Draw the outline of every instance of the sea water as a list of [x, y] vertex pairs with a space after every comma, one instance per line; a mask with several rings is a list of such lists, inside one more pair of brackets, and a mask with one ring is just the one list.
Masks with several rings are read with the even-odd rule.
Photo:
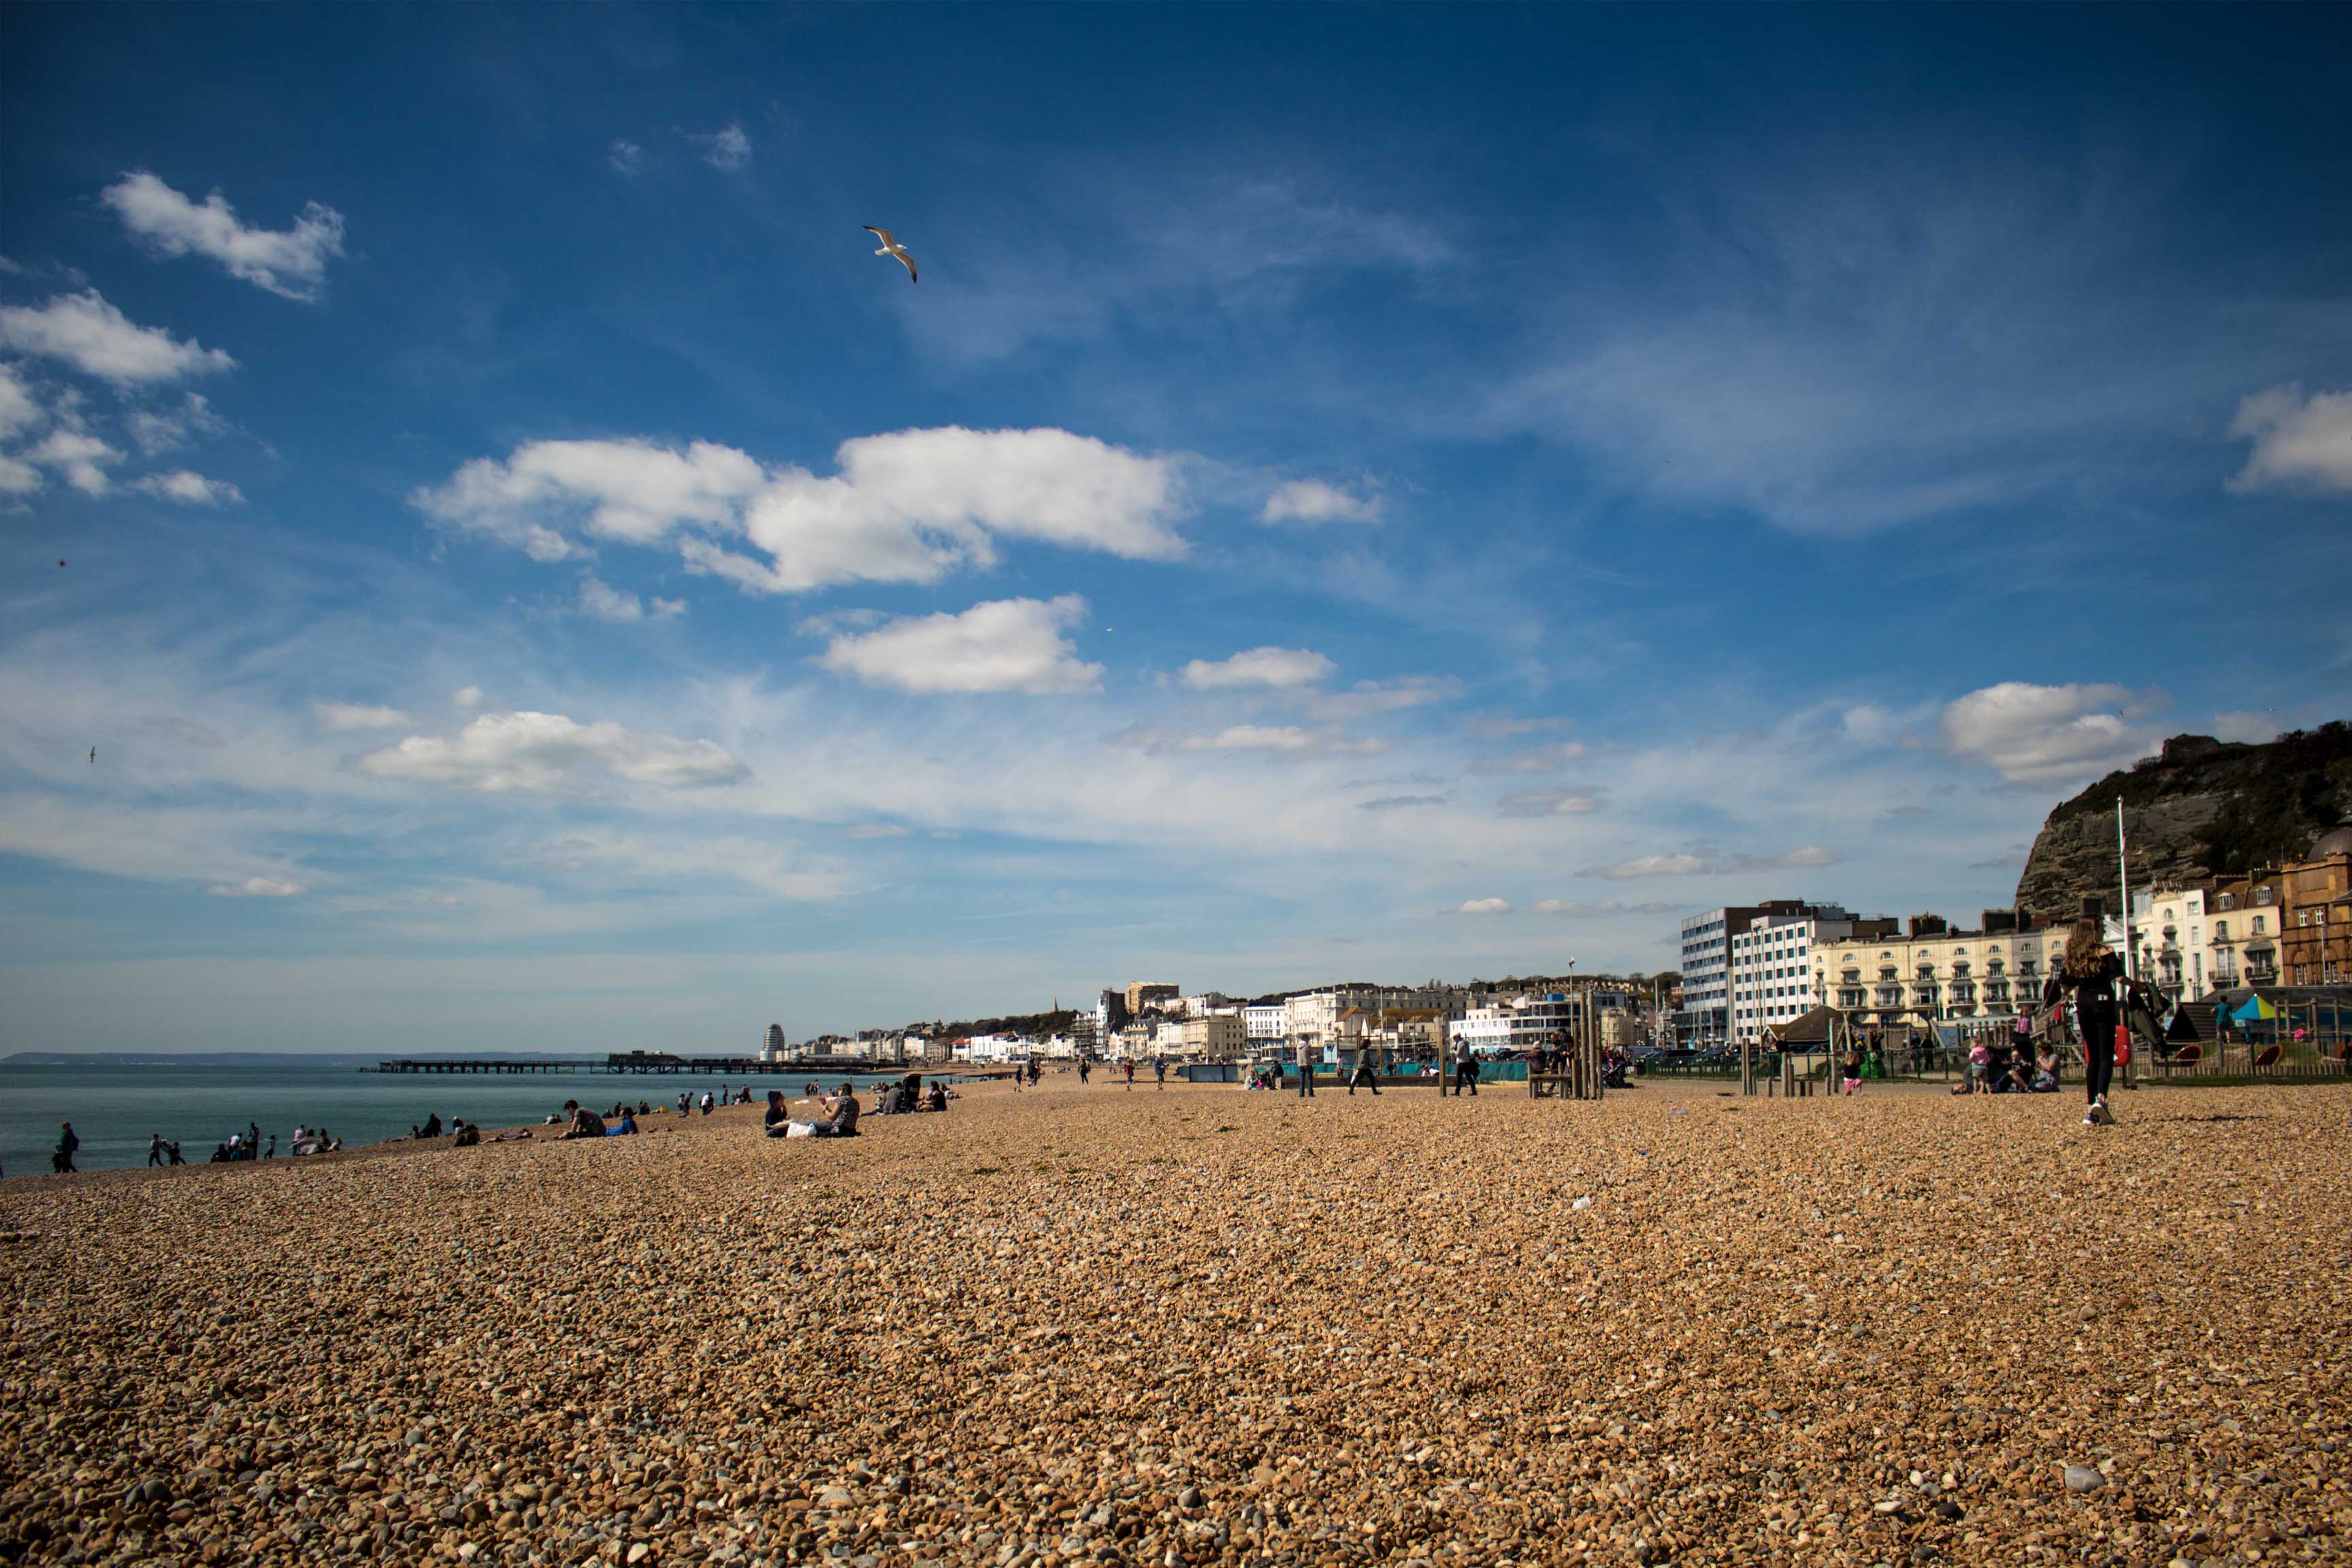
[[289, 1057], [230, 1064], [97, 1063], [67, 1066], [0, 1063], [0, 1170], [9, 1179], [49, 1173], [62, 1122], [70, 1122], [81, 1142], [75, 1165], [84, 1171], [145, 1165], [152, 1135], [181, 1142], [183, 1158], [193, 1165], [208, 1161], [215, 1146], [257, 1123], [264, 1140], [276, 1133], [279, 1157], [289, 1157], [295, 1126], [323, 1127], [349, 1148], [400, 1137], [437, 1113], [446, 1129], [455, 1117], [492, 1128], [541, 1122], [569, 1098], [602, 1113], [619, 1101], [675, 1107], [680, 1091], [699, 1095], [750, 1083], [755, 1102], [772, 1088], [797, 1100], [812, 1080], [829, 1089], [845, 1080], [864, 1088], [895, 1075], [823, 1073], [722, 1077], [611, 1074], [602, 1071], [502, 1075], [407, 1075], [362, 1072], [355, 1059]]

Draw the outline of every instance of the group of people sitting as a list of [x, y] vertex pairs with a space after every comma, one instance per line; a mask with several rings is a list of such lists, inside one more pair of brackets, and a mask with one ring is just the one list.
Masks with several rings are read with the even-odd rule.
[[1967, 1074], [1950, 1090], [1955, 1094], [1990, 1093], [2053, 1093], [2059, 1090], [2060, 1058], [2054, 1042], [2044, 1042], [2036, 1054], [2031, 1036], [2019, 1036], [2010, 1044], [1987, 1036], [1979, 1036], [1970, 1047]]
[[862, 1108], [850, 1083], [843, 1082], [836, 1095], [824, 1097], [822, 1103], [828, 1115], [822, 1121], [798, 1121], [792, 1119], [781, 1090], [769, 1090], [764, 1120], [765, 1136], [772, 1138], [817, 1137], [822, 1138], [854, 1137], [858, 1135], [857, 1124]]
[[569, 1124], [558, 1141], [633, 1135], [638, 1132], [635, 1113], [624, 1103], [616, 1105], [609, 1118], [580, 1106], [575, 1101], [566, 1100], [564, 1109], [571, 1118]]

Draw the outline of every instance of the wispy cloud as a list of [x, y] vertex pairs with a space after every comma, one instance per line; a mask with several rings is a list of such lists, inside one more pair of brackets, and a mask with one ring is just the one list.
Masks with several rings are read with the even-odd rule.
[[1938, 726], [1944, 749], [1955, 757], [1991, 767], [2011, 783], [2055, 784], [2095, 777], [2154, 752], [2162, 738], [2155, 727], [2137, 722], [2165, 704], [2162, 692], [2139, 692], [2117, 685], [2075, 684], [2043, 686], [2012, 680], [1970, 692], [1947, 705]]
[[2228, 481], [2229, 489], [2242, 494], [2272, 489], [2319, 493], [2352, 493], [2352, 392], [2304, 394], [2301, 383], [2277, 386], [2242, 399], [2229, 435], [2253, 443], [2246, 466]]
[[163, 383], [234, 369], [235, 362], [227, 353], [175, 338], [164, 329], [139, 327], [92, 289], [80, 293], [56, 295], [38, 307], [15, 306], [0, 308], [0, 344], [66, 363], [91, 376], [126, 387]]
[[327, 261], [342, 254], [345, 219], [332, 208], [311, 201], [289, 229], [275, 231], [247, 226], [217, 189], [198, 204], [147, 171], [133, 171], [102, 192], [101, 200], [118, 215], [127, 230], [163, 256], [201, 255], [219, 264], [230, 275], [288, 299], [315, 300], [323, 289]]
[[752, 153], [752, 143], [740, 123], [731, 122], [713, 133], [691, 135], [690, 139], [701, 147], [703, 160], [715, 168], [730, 171], [741, 169], [750, 162]]

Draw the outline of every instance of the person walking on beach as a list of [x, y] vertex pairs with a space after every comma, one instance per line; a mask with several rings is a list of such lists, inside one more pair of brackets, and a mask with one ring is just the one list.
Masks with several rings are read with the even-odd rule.
[[1298, 1097], [1308, 1098], [1315, 1096], [1315, 1049], [1307, 1039], [1302, 1038], [1297, 1042], [1295, 1051], [1295, 1062], [1298, 1074]]
[[166, 1144], [169, 1166], [181, 1166], [185, 1164], [179, 1142], [175, 1141]]
[[1457, 1098], [1465, 1092], [1474, 1097], [1477, 1097], [1478, 1061], [1467, 1037], [1457, 1041], [1455, 1061], [1455, 1083], [1454, 1093]]
[[1077, 1064], [1077, 1071], [1083, 1087], [1090, 1081], [1091, 1063], [1087, 1058], [1081, 1057]]
[[1373, 1052], [1370, 1045], [1359, 1047], [1347, 1093], [1352, 1098], [1360, 1085], [1368, 1089], [1377, 1098], [1381, 1093], [1372, 1062]]
[[273, 1132], [268, 1136], [266, 1148], [261, 1158], [272, 1160], [276, 1157], [276, 1136]]
[[61, 1135], [53, 1157], [53, 1170], [58, 1173], [76, 1173], [77, 1170], [72, 1157], [80, 1145], [80, 1141], [68, 1121], [61, 1124]]
[[2115, 1121], [2106, 1100], [2115, 1064], [2116, 1029], [2121, 1015], [2117, 994], [2118, 985], [2144, 992], [2147, 988], [2126, 978], [2121, 959], [2105, 943], [2097, 919], [2086, 917], [2077, 921], [2070, 934], [2062, 963], [2044, 984], [2044, 1005], [2055, 1005], [2071, 996], [2084, 1050], [2086, 1101], [2084, 1125], [2106, 1125]]
[[1841, 1064], [1843, 1095], [1851, 1097], [1858, 1092], [1863, 1073], [1864, 1053], [1859, 1043], [1850, 1038], [1842, 1058]]
[[710, 1114], [713, 1107], [713, 1098], [711, 1092], [706, 1089], [701, 1096], [698, 1104], [698, 1108], [701, 1115], [707, 1117]]
[[1132, 1090], [1135, 1074], [1135, 1063], [1131, 1058], [1123, 1063], [1125, 1086], [1129, 1092]]
[[152, 1168], [164, 1164], [164, 1143], [159, 1133], [152, 1133], [148, 1161], [148, 1166]]
[[1165, 1058], [1155, 1057], [1153, 1066], [1157, 1088], [1164, 1090], [1167, 1076], [1167, 1066]]

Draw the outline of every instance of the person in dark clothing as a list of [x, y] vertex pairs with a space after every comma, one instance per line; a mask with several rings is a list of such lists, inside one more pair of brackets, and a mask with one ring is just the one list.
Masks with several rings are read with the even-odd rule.
[[216, 1147], [208, 1163], [228, 1163], [231, 1159], [226, 1144], [219, 1143]]
[[1360, 1085], [1368, 1088], [1372, 1095], [1377, 1096], [1381, 1094], [1372, 1061], [1373, 1052], [1370, 1047], [1359, 1047], [1348, 1089], [1349, 1095], [1352, 1097]]
[[175, 1141], [166, 1143], [169, 1166], [181, 1166], [185, 1164], [179, 1143]]
[[934, 1081], [928, 1090], [928, 1109], [932, 1111], [942, 1112], [948, 1109], [948, 1092], [944, 1083]]
[[437, 1111], [430, 1114], [417, 1134], [420, 1138], [427, 1140], [436, 1139], [443, 1135], [443, 1124]]
[[149, 1153], [148, 1164], [151, 1168], [164, 1164], [164, 1143], [159, 1133], [151, 1134], [151, 1144]]
[[861, 1109], [851, 1084], [845, 1082], [840, 1087], [839, 1093], [832, 1102], [833, 1115], [825, 1121], [814, 1123], [814, 1135], [817, 1137], [854, 1137], [858, 1135], [857, 1124]]
[[588, 1109], [582, 1107], [575, 1110], [571, 1126], [561, 1137], [560, 1141], [604, 1137], [608, 1131], [604, 1119]]
[[1164, 1089], [1167, 1078], [1167, 1064], [1164, 1058], [1154, 1057], [1153, 1068], [1157, 1088]]
[[790, 1117], [781, 1090], [770, 1089], [767, 1094], [767, 1103], [764, 1118], [765, 1135], [771, 1139], [789, 1136]]
[[81, 1142], [68, 1121], [61, 1124], [61, 1135], [53, 1158], [53, 1169], [58, 1173], [77, 1173], [73, 1157]]
[[2106, 1100], [2115, 1064], [2115, 1037], [2120, 1016], [2117, 990], [2119, 985], [2145, 991], [2137, 982], [2127, 980], [2122, 961], [2105, 944], [2097, 920], [2085, 918], [2074, 923], [2063, 960], [2046, 981], [2042, 998], [2048, 1005], [2072, 999], [2083, 1041], [2085, 1058], [2086, 1125], [2112, 1124], [2114, 1119]]

